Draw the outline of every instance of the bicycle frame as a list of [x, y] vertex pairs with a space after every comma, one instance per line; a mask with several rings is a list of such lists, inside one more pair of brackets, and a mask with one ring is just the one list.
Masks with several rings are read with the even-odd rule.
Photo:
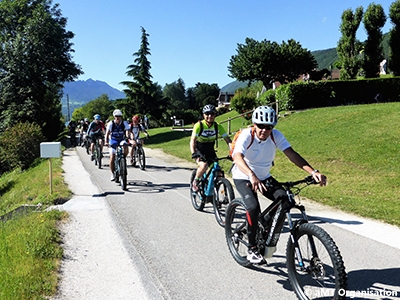
[[[208, 196], [212, 196], [214, 193], [214, 182], [216, 177], [217, 172], [222, 172], [220, 173], [224, 174], [218, 162], [219, 161], [215, 161], [211, 167], [210, 165], [208, 172], [202, 175], [204, 180], [207, 184], [204, 190], [204, 195], [208, 197]], [[224, 177], [224, 175], [221, 176]]]

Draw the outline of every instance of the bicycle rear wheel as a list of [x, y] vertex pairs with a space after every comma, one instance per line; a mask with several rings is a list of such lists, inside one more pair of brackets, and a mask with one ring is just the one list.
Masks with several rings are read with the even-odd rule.
[[345, 293], [347, 285], [347, 276], [342, 258], [338, 248], [332, 238], [321, 228], [313, 224], [305, 223], [299, 226], [294, 233], [297, 240], [304, 265], [300, 266], [297, 258], [295, 245], [290, 238], [287, 245], [287, 266], [289, 279], [293, 289], [299, 299], [307, 299], [311, 298], [326, 299], [345, 299]]
[[224, 227], [225, 225], [226, 210], [229, 204], [235, 197], [233, 188], [229, 180], [225, 178], [219, 178], [215, 185], [215, 189], [213, 197], [213, 202], [214, 212], [217, 222], [220, 226]]
[[138, 147], [137, 151], [139, 164], [141, 170], [144, 170], [145, 169], [145, 165], [146, 161], [144, 149], [142, 147]]
[[233, 257], [237, 263], [243, 266], [247, 267], [252, 265], [247, 259], [248, 246], [247, 227], [246, 210], [244, 204], [241, 199], [234, 199], [228, 206], [226, 211], [225, 228], [225, 235], [227, 244], [230, 252]]
[[119, 173], [120, 177], [120, 181], [122, 190], [127, 190], [127, 171], [126, 158], [121, 158], [120, 163], [120, 171]]
[[196, 170], [194, 170], [190, 178], [190, 191], [191, 201], [193, 206], [195, 210], [200, 211], [202, 211], [203, 210], [205, 205], [205, 200], [201, 197], [200, 186], [198, 192], [194, 192], [192, 188], [192, 184], [195, 178], [196, 174]]

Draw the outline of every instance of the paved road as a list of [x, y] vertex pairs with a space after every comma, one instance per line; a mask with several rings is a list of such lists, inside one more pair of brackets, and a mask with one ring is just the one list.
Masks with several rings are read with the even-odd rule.
[[[232, 259], [225, 242], [224, 231], [215, 221], [211, 206], [207, 206], [202, 214], [191, 207], [188, 189], [189, 176], [194, 165], [182, 162], [157, 151], [147, 149], [147, 168], [144, 172], [136, 168], [128, 168], [128, 191], [124, 192], [113, 182], [109, 182], [110, 172], [107, 165], [100, 170], [96, 168], [82, 148], [78, 147], [76, 152], [70, 150], [65, 153], [72, 157], [77, 154], [89, 175], [79, 174], [79, 178], [91, 178], [93, 184], [99, 190], [94, 191], [89, 188], [90, 184], [78, 193], [73, 189], [76, 196], [82, 194], [90, 198], [78, 211], [87, 211], [94, 199], [102, 199], [107, 207], [99, 216], [99, 226], [105, 216], [111, 220], [108, 226], [114, 228], [110, 232], [113, 238], [104, 233], [104, 245], [96, 252], [95, 248], [76, 262], [81, 264], [83, 269], [88, 255], [99, 258], [101, 273], [106, 273], [108, 269], [112, 270], [112, 258], [122, 253], [124, 259], [116, 265], [125, 267], [110, 278], [96, 283], [94, 289], [102, 288], [103, 294], [97, 294], [89, 288], [83, 292], [78, 280], [74, 285], [61, 282], [63, 297], [59, 299], [79, 299], [78, 294], [90, 299], [194, 299], [296, 299], [287, 278], [285, 263], [286, 234], [282, 234], [278, 249], [273, 258], [269, 259], [268, 266], [250, 269], [241, 267]], [[322, 206], [306, 202], [305, 205], [312, 221], [324, 227], [336, 242], [343, 256], [349, 279], [348, 290], [355, 295], [354, 299], [400, 299], [400, 254], [399, 229], [394, 227], [335, 211], [329, 210]], [[117, 292], [123, 289], [130, 290], [129, 297], [118, 296]], [[98, 235], [99, 231], [106, 231], [104, 226], [99, 229], [91, 227], [92, 235]], [[75, 247], [67, 242], [66, 246], [81, 252], [82, 244]], [[390, 293], [398, 297], [381, 297], [375, 293]], [[97, 279], [99, 269], [94, 266], [91, 275]], [[67, 259], [64, 263], [64, 272], [68, 271], [68, 263]], [[122, 278], [126, 278], [126, 272], [131, 280], [118, 279], [123, 274]], [[267, 205], [267, 200], [262, 200], [262, 206]], [[356, 291], [363, 291], [363, 295], [356, 294]], [[66, 296], [75, 294], [75, 298]], [[109, 253], [101, 256], [101, 252]], [[104, 262], [111, 259], [110, 264]], [[89, 231], [83, 227], [82, 231]]]

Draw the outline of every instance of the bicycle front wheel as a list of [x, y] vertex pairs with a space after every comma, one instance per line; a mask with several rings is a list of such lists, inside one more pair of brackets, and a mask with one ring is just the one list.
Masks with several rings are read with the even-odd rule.
[[213, 201], [214, 213], [218, 224], [223, 227], [225, 226], [226, 209], [231, 201], [235, 198], [234, 191], [232, 186], [229, 180], [225, 178], [220, 178], [216, 183], [213, 197]]
[[241, 199], [234, 199], [228, 206], [226, 211], [225, 228], [225, 235], [227, 244], [230, 252], [235, 261], [242, 266], [248, 267], [252, 264], [247, 260], [248, 245], [247, 226], [246, 210], [244, 204]]
[[205, 202], [201, 197], [200, 189], [198, 192], [193, 191], [192, 186], [192, 184], [196, 176], [196, 170], [194, 170], [190, 178], [190, 191], [191, 201], [193, 206], [195, 210], [200, 211], [204, 210]]
[[138, 153], [138, 158], [140, 169], [143, 170], [145, 169], [145, 165], [146, 161], [144, 149], [141, 147], [139, 147], [137, 151]]
[[120, 171], [119, 173], [120, 177], [120, 181], [122, 190], [127, 190], [127, 169], [126, 160], [125, 158], [121, 158], [120, 163]]
[[102, 165], [102, 156], [100, 144], [96, 144], [96, 157], [98, 168], [101, 169]]
[[322, 299], [345, 299], [345, 293], [347, 285], [347, 276], [342, 258], [338, 248], [333, 240], [326, 231], [316, 225], [308, 223], [303, 223], [295, 230], [295, 237], [299, 247], [298, 249], [303, 261], [303, 265], [300, 265], [296, 252], [295, 243], [289, 238], [287, 246], [287, 266], [289, 279], [293, 289], [299, 299], [311, 299], [315, 298]]

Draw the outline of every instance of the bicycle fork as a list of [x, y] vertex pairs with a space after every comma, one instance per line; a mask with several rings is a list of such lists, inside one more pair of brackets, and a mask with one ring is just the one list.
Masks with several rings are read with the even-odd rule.
[[[297, 230], [300, 225], [304, 223], [308, 223], [308, 219], [305, 210], [304, 206], [300, 205], [301, 206], [294, 206], [299, 209], [302, 215], [302, 218], [294, 222], [293, 221], [289, 210], [286, 214], [286, 216], [287, 220], [290, 231], [290, 237], [291, 241], [294, 246], [296, 258], [297, 258], [299, 266], [301, 270], [306, 272], [307, 270], [306, 266], [304, 262], [303, 257], [301, 253], [298, 241]], [[312, 235], [308, 235], [308, 239], [309, 245], [311, 249], [312, 257], [318, 257], [314, 241]]]

